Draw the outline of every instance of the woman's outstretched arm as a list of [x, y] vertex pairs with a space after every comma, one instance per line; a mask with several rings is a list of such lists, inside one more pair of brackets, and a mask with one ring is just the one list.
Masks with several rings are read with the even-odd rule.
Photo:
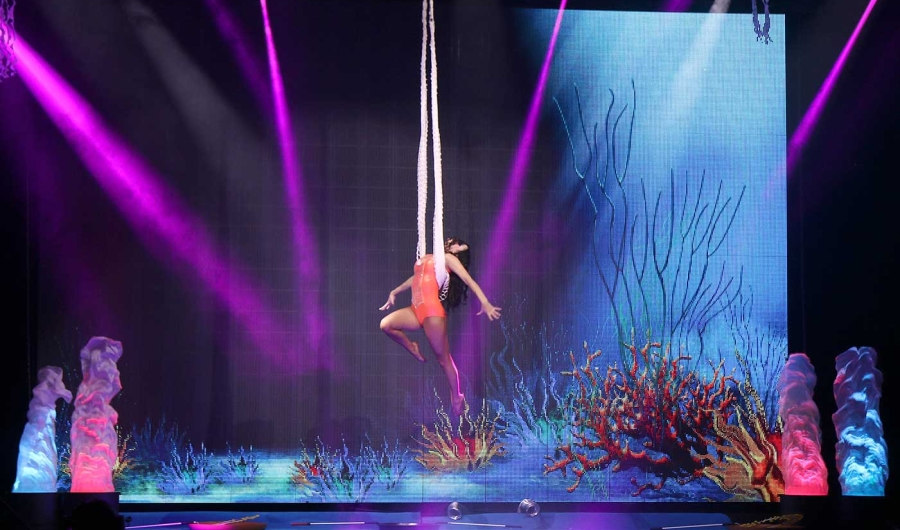
[[500, 318], [500, 308], [492, 305], [487, 298], [480, 287], [455, 255], [448, 253], [444, 255], [446, 263], [450, 270], [462, 279], [463, 281], [478, 298], [481, 303], [481, 309], [477, 314], [485, 313], [489, 319], [492, 321]]
[[396, 295], [410, 288], [412, 284], [414, 276], [410, 276], [407, 280], [398, 286], [390, 292], [387, 302], [378, 309], [382, 311], [389, 309], [395, 304], [395, 299]]

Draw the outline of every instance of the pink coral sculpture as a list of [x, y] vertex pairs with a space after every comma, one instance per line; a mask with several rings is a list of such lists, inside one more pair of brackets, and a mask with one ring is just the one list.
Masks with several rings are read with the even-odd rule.
[[813, 399], [813, 392], [816, 381], [815, 371], [808, 357], [802, 353], [796, 353], [789, 356], [777, 384], [779, 395], [779, 413], [783, 422], [782, 450], [779, 461], [785, 484], [785, 495], [827, 495], [828, 491], [827, 468], [821, 455], [821, 442], [820, 415], [816, 404]]

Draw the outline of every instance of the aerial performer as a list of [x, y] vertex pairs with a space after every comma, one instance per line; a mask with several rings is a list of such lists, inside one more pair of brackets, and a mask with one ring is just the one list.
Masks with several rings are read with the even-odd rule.
[[[465, 396], [461, 391], [457, 367], [452, 357], [447, 330], [447, 314], [465, 300], [470, 289], [482, 303], [478, 314], [484, 314], [492, 321], [500, 318], [500, 308], [493, 306], [467, 270], [470, 256], [468, 244], [457, 238], [443, 239], [441, 160], [438, 120], [436, 59], [434, 35], [433, 0], [423, 0], [423, 32], [421, 64], [421, 130], [417, 169], [418, 193], [418, 244], [413, 275], [390, 292], [387, 301], [379, 310], [384, 311], [394, 306], [399, 293], [411, 288], [411, 305], [394, 311], [382, 319], [380, 327], [387, 335], [403, 347], [420, 362], [426, 362], [417, 343], [409, 339], [406, 332], [423, 330], [450, 385], [451, 407], [455, 415], [462, 415], [465, 405]], [[426, 78], [426, 63], [430, 35], [431, 82], [431, 107], [435, 169], [435, 210], [433, 226], [433, 244], [436, 251], [426, 255], [425, 228], [425, 213], [427, 198], [427, 174], [428, 90]], [[437, 252], [438, 242], [443, 242], [443, 249]]]

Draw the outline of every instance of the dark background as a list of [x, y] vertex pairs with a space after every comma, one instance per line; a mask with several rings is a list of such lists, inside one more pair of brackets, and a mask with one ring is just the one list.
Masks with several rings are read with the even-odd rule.
[[[789, 210], [789, 351], [808, 353], [819, 376], [815, 397], [822, 415], [823, 455], [829, 467], [832, 496], [841, 491], [833, 465], [835, 436], [830, 418], [835, 409], [831, 385], [835, 377], [834, 357], [852, 346], [872, 346], [879, 352], [879, 366], [885, 377], [881, 407], [891, 466], [896, 471], [899, 412], [888, 403], [898, 401], [892, 380], [898, 372], [898, 336], [897, 221], [898, 171], [900, 136], [900, 27], [896, 4], [882, 0], [876, 6], [847, 63], [801, 158], [788, 182]], [[0, 490], [10, 492], [15, 475], [17, 447], [37, 369], [35, 312], [38, 289], [34, 272], [39, 260], [34, 248], [35, 227], [28, 224], [26, 183], [9, 164], [9, 153], [0, 150], [2, 240], [5, 251], [2, 300], [5, 306], [7, 398], [0, 451]], [[868, 2], [860, 0], [770, 0], [772, 11], [787, 15], [788, 133], [793, 132], [835, 61]], [[658, 10], [664, 2], [572, 2], [567, 8]], [[26, 2], [17, 5], [17, 23], [26, 26], [40, 17]], [[362, 16], [380, 2], [369, 2], [335, 16]], [[503, 2], [504, 6], [558, 7], [551, 2]], [[749, 12], [749, 1], [732, 4], [731, 12]], [[478, 97], [464, 90], [465, 80], [457, 80], [460, 97]], [[390, 90], [375, 83], [372, 89], [390, 98]], [[706, 2], [694, 2], [693, 11], [708, 9]], [[888, 481], [887, 495], [894, 495], [895, 479]], [[352, 45], [333, 40], [333, 46]], [[401, 0], [383, 2], [396, 6]]]

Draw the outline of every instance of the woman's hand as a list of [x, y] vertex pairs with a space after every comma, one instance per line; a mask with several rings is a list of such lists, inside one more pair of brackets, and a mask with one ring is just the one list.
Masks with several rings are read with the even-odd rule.
[[387, 302], [382, 306], [379, 309], [380, 311], [384, 311], [392, 307], [395, 303], [395, 293], [392, 291], [389, 295]]
[[496, 320], [500, 318], [500, 314], [501, 308], [494, 306], [487, 302], [483, 302], [480, 310], [476, 315], [486, 314], [490, 321]]

